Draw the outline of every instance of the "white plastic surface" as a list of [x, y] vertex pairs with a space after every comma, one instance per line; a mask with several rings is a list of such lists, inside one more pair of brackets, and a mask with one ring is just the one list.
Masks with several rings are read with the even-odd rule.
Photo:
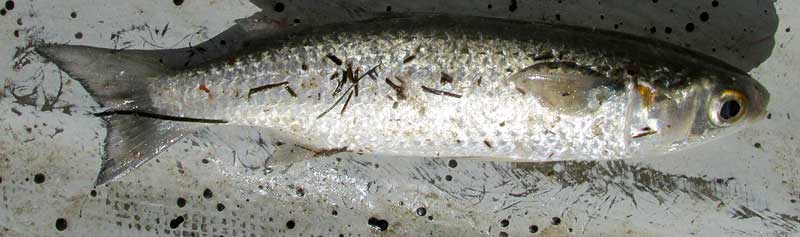
[[[39, 1], [17, 0], [0, 20], [0, 80], [0, 236], [58, 235], [83, 236], [222, 235], [226, 236], [321, 235], [438, 235], [655, 236], [764, 236], [797, 235], [800, 227], [800, 147], [794, 135], [799, 132], [796, 93], [800, 45], [793, 42], [800, 4], [790, 1], [602, 1], [435, 1], [284, 1], [279, 8], [276, 2], [258, 2], [265, 7], [260, 23], [248, 23], [250, 35], [234, 35], [245, 39], [298, 24], [315, 24], [364, 18], [378, 12], [445, 12], [553, 22], [622, 31], [667, 40], [721, 58], [748, 71], [771, 91], [770, 117], [740, 133], [691, 150], [656, 159], [590, 163], [511, 164], [461, 160], [370, 157], [343, 154], [266, 169], [245, 168], [262, 162], [275, 148], [257, 146], [258, 132], [247, 128], [203, 130], [179, 142], [163, 154], [122, 179], [105, 186], [91, 187], [99, 168], [105, 129], [99, 119], [84, 112], [95, 104], [80, 84], [30, 52], [31, 40], [112, 48], [155, 49], [196, 46], [234, 25], [236, 19], [248, 17], [260, 10], [248, 1], [98, 1]], [[216, 38], [200, 55], [212, 54], [223, 47]], [[695, 26], [687, 32], [689, 21]]]

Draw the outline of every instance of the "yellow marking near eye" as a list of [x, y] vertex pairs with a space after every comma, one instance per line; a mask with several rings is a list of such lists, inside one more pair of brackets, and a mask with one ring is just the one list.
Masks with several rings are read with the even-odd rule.
[[727, 89], [723, 90], [720, 97], [723, 98], [731, 98], [735, 100], [741, 104], [743, 104], [747, 102], [747, 98], [741, 92], [734, 90]]
[[654, 103], [655, 105], [655, 95], [654, 91], [650, 87], [639, 84], [636, 86], [642, 100], [642, 105], [643, 109], [645, 109], [650, 108]]

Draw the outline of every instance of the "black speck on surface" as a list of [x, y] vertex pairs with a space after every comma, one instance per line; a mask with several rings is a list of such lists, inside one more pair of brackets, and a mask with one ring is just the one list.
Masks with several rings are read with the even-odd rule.
[[493, 5], [492, 7], [492, 4], [488, 4], [487, 8], [490, 9], [492, 9]]
[[180, 197], [177, 199], [177, 203], [178, 207], [182, 207], [181, 208], [185, 206], [186, 204], [186, 200], [184, 198]]
[[183, 4], [184, 0], [173, 0], [173, 3], [177, 6], [179, 6]]
[[706, 12], [702, 12], [700, 15], [700, 20], [704, 22], [705, 22], [709, 20], [709, 14]]
[[761, 148], [762, 147], [761, 143], [756, 142], [754, 145], [755, 148]]
[[73, 11], [73, 12], [70, 13], [70, 17], [73, 18], [77, 18], [77, 13]]
[[791, 32], [791, 28], [787, 27], [785, 30], [787, 33], [790, 32]]
[[203, 197], [207, 198], [208, 199], [212, 198], [213, 197], [213, 193], [210, 189], [206, 188], [203, 192]]
[[5, 16], [7, 12], [6, 9], [0, 9], [0, 15]]
[[508, 10], [509, 8], [509, 11], [513, 12], [517, 10], [518, 9], [517, 0], [511, 0], [511, 5], [510, 3]]
[[537, 225], [533, 225], [529, 226], [529, 229], [528, 229], [530, 233], [537, 233], [539, 229]]
[[509, 236], [507, 232], [500, 232], [499, 235], [501, 237], [508, 237]]
[[297, 18], [296, 18], [292, 21], [297, 24], [301, 23], [301, 20]]
[[15, 3], [13, 1], [9, 0], [5, 2], [5, 9], [9, 11], [14, 9], [15, 7]]
[[221, 203], [218, 203], [216, 207], [217, 209], [217, 211], [221, 212], [225, 209], [225, 205]]
[[184, 221], [184, 217], [183, 216], [179, 216], [174, 219], [172, 219], [169, 223], [170, 228], [174, 229], [180, 226]]
[[380, 219], [374, 217], [370, 217], [368, 220], [367, 224], [375, 228], [376, 228], [381, 231], [385, 231], [388, 229], [389, 225], [388, 221]]
[[275, 4], [273, 10], [276, 12], [283, 12], [285, 9], [285, 5], [281, 2], [279, 2]]
[[295, 226], [295, 222], [293, 220], [289, 220], [286, 224], [286, 227], [289, 229], [293, 229]]
[[451, 168], [456, 168], [458, 166], [458, 162], [456, 160], [452, 159], [450, 161], [449, 159], [448, 166]]
[[420, 207], [415, 210], [417, 211], [415, 211], [418, 216], [425, 216], [427, 213], [427, 211], [425, 207]]
[[771, 113], [768, 113], [766, 117], [767, 119], [771, 119], [772, 115]]
[[338, 216], [338, 211], [336, 210], [332, 210], [331, 214], [334, 216]]
[[670, 34], [672, 32], [672, 28], [670, 27], [665, 27], [664, 32], [668, 34]]
[[685, 29], [687, 32], [691, 32], [694, 31], [695, 27], [695, 25], [694, 24], [690, 22], [691, 23], [687, 23], [686, 27], [685, 25]]
[[652, 0], [653, 3], [658, 3], [659, 0]]
[[78, 33], [75, 33], [74, 37], [77, 39], [81, 39], [83, 38], [83, 34], [80, 32], [76, 32]]
[[391, 6], [387, 6], [386, 8], [386, 12], [391, 12], [392, 11], [392, 7]]
[[56, 221], [55, 226], [56, 230], [61, 231], [65, 230], [67, 228], [68, 224], [66, 220], [67, 219], [62, 218], [58, 218]]
[[555, 225], [559, 225], [561, 223], [561, 219], [558, 217], [553, 217], [551, 221], [552, 224]]
[[446, 181], [452, 181], [452, 179], [453, 179], [451, 175], [446, 175], [445, 178]]
[[90, 192], [90, 196], [92, 197], [96, 197], [97, 195], [97, 191], [95, 190], [91, 190]]
[[715, 0], [711, 2], [713, 8], [714, 7], [718, 7], [719, 6], [719, 2], [716, 0]]
[[508, 227], [510, 223], [508, 219], [504, 219], [499, 222], [501, 227]]
[[296, 190], [296, 194], [301, 197], [303, 197], [305, 194], [305, 192], [303, 188], [297, 188]]
[[45, 179], [45, 175], [41, 173], [37, 174], [35, 174], [34, 177], [34, 182], [38, 184], [44, 183], [46, 178]]
[[656, 27], [654, 26], [650, 28], [650, 32], [652, 33], [656, 33], [657, 31]]

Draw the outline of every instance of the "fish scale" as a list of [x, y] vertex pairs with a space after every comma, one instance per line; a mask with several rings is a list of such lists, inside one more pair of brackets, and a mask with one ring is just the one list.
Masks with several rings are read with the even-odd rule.
[[[595, 113], [584, 116], [563, 116], [540, 105], [534, 98], [520, 94], [506, 80], [512, 73], [535, 63], [528, 55], [540, 53], [520, 49], [533, 50], [532, 44], [520, 40], [495, 38], [491, 36], [428, 32], [412, 34], [402, 31], [378, 31], [361, 33], [332, 33], [303, 40], [303, 44], [318, 45], [323, 47], [287, 46], [237, 58], [235, 63], [216, 64], [217, 69], [203, 69], [160, 79], [159, 87], [177, 88], [171, 92], [152, 96], [157, 107], [183, 116], [225, 119], [231, 124], [266, 128], [304, 142], [305, 146], [323, 149], [345, 147], [354, 151], [407, 156], [487, 156], [537, 160], [555, 160], [563, 157], [593, 159], [626, 155], [621, 126], [612, 123], [604, 127], [605, 133], [589, 137], [585, 128], [592, 123]], [[337, 65], [326, 56], [333, 55], [362, 72], [381, 64], [376, 81], [366, 76], [359, 83], [359, 96], [350, 98], [345, 111], [341, 112], [347, 98], [346, 90], [333, 95], [340, 79], [329, 80], [331, 74], [345, 70], [346, 65]], [[285, 82], [299, 95], [293, 98], [282, 86], [254, 94], [249, 99], [242, 95], [251, 88]], [[614, 99], [598, 115], [623, 119], [623, 100]], [[387, 78], [399, 84], [399, 78], [405, 81], [404, 87], [409, 96], [404, 100], [397, 98], [395, 91], [381, 79]], [[226, 91], [237, 90], [239, 95], [224, 94], [209, 99], [207, 93], [196, 89], [200, 84], [213, 85], [211, 94], [222, 94]], [[459, 98], [423, 92], [422, 86], [445, 90], [463, 96]], [[454, 83], [444, 85], [438, 82], [442, 72], [454, 76]], [[320, 113], [333, 106], [332, 111], [319, 118]], [[411, 54], [415, 57], [411, 62], [403, 63]], [[175, 100], [184, 101], [180, 106], [173, 106]], [[225, 71], [221, 74], [207, 73], [214, 70]], [[346, 82], [345, 89], [354, 84]]]
[[344, 151], [395, 156], [471, 158], [498, 161], [602, 160], [654, 156], [691, 147], [735, 132], [763, 117], [770, 97], [766, 89], [747, 74], [719, 60], [658, 41], [623, 34], [574, 27], [476, 17], [432, 15], [381, 18], [309, 28], [297, 27], [259, 42], [232, 57], [177, 71], [146, 60], [151, 52], [129, 51], [109, 53], [102, 49], [60, 44], [36, 48], [86, 88], [105, 110], [99, 111], [109, 129], [98, 184], [118, 178], [160, 153], [182, 137], [205, 126], [244, 126], [258, 129], [284, 145], [278, 149], [302, 147], [322, 156]]

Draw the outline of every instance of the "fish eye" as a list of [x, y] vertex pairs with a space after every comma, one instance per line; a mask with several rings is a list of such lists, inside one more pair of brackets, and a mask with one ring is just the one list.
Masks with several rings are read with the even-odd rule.
[[738, 101], [734, 100], [728, 100], [724, 102], [723, 103], [719, 112], [719, 117], [723, 120], [729, 120], [735, 118], [740, 112], [741, 106]]
[[745, 105], [745, 98], [743, 94], [737, 91], [731, 90], [725, 90], [721, 92], [718, 98], [713, 101], [709, 114], [712, 122], [718, 126], [726, 126], [734, 123], [742, 118], [746, 110]]

